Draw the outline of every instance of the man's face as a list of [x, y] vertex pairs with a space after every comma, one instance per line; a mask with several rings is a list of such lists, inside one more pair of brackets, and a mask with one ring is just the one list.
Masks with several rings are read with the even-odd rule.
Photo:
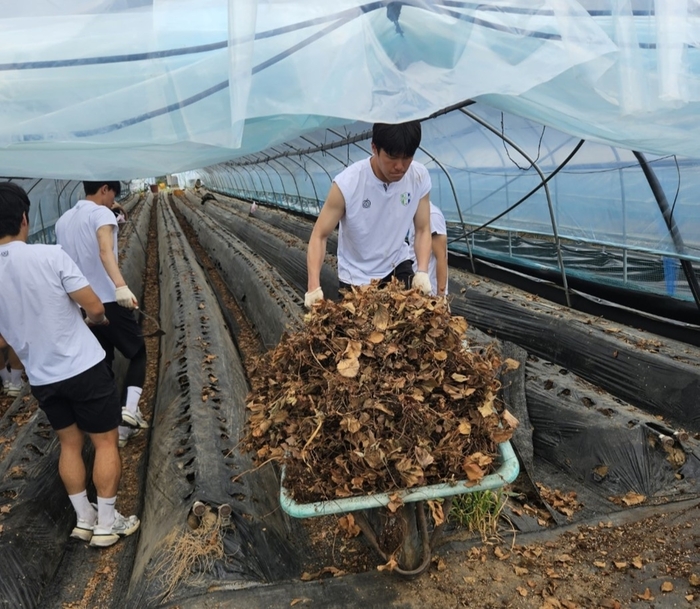
[[107, 206], [107, 207], [111, 208], [114, 203], [115, 199], [115, 191], [107, 188], [106, 186], [103, 186], [103, 205]]
[[114, 198], [116, 194], [112, 189], [108, 188], [105, 183], [97, 192], [98, 196], [95, 200], [95, 202], [110, 208], [114, 205]]
[[373, 143], [372, 148], [376, 160], [375, 165], [375, 169], [378, 174], [379, 179], [388, 183], [396, 182], [402, 179], [411, 164], [413, 157], [395, 157], [388, 154], [383, 150], [377, 150]]

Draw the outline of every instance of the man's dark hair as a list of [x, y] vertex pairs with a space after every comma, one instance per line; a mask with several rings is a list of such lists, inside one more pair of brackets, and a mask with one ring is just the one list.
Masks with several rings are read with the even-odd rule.
[[83, 185], [86, 197], [87, 196], [96, 194], [101, 187], [105, 185], [111, 190], [115, 192], [115, 197], [119, 196], [121, 192], [121, 183], [118, 181], [83, 181]]
[[13, 237], [19, 234], [23, 215], [29, 213], [30, 203], [29, 197], [24, 189], [15, 183], [11, 182], [0, 182], [0, 239], [8, 236]]
[[386, 154], [395, 157], [413, 157], [421, 141], [421, 125], [419, 121], [411, 121], [406, 123], [394, 124], [374, 123], [372, 133], [372, 142], [375, 146], [378, 152], [383, 149]]

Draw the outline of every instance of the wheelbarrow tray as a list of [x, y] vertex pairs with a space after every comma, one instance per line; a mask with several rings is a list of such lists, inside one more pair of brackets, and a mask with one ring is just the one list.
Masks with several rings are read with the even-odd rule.
[[404, 503], [437, 499], [457, 495], [499, 488], [514, 481], [519, 472], [519, 463], [510, 442], [499, 443], [500, 467], [493, 473], [486, 476], [476, 485], [468, 485], [470, 481], [462, 480], [451, 483], [443, 483], [368, 495], [349, 497], [302, 504], [295, 502], [284, 487], [284, 469], [282, 473], [280, 495], [280, 504], [283, 510], [291, 516], [298, 518], [307, 518], [376, 508], [388, 505], [393, 497], [398, 495]]

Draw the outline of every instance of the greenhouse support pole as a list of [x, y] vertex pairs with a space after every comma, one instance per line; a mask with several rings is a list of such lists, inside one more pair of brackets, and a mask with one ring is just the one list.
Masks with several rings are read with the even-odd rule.
[[492, 126], [486, 121], [470, 111], [462, 108], [458, 110], [499, 137], [513, 148], [527, 160], [539, 175], [544, 188], [552, 226], [553, 234], [557, 252], [557, 256], [560, 268], [567, 306], [571, 308], [570, 294], [565, 270], [564, 266], [560, 240], [559, 236], [550, 193], [546, 178], [535, 161], [529, 157], [525, 151], [523, 150], [509, 138]]
[[[339, 162], [344, 168], [348, 167], [347, 163], [338, 157], [329, 152], [329, 150], [318, 144], [314, 142], [310, 139], [304, 136], [299, 136], [304, 140], [316, 147], [322, 154], [327, 155]], [[303, 151], [303, 154], [312, 154], [308, 151]]]
[[[256, 200], [259, 201], [263, 200], [266, 193], [265, 186], [261, 177], [258, 172], [258, 164], [257, 160], [254, 156], [253, 158], [255, 162], [251, 164], [254, 166], [251, 170], [252, 174], [256, 176], [260, 183], [261, 190], [257, 192], [257, 185], [256, 188]], [[247, 160], [249, 157], [242, 157]], [[252, 184], [255, 184], [254, 179]]]
[[276, 158], [270, 158], [269, 161], [273, 161], [284, 168], [288, 172], [292, 178], [293, 183], [297, 192], [297, 200], [300, 206], [303, 208], [303, 204], [302, 199], [294, 173], [283, 163]]
[[[676, 223], [662, 187], [655, 173], [643, 154], [634, 150], [633, 152], [642, 169], [663, 216], [677, 253], [681, 255], [685, 254], [685, 247], [678, 227]], [[680, 259], [681, 265], [685, 274], [687, 281], [696, 304], [700, 310], [700, 287], [691, 262], [685, 259]]]
[[[275, 195], [274, 186], [271, 179], [266, 167], [268, 166], [264, 162], [264, 154], [260, 153], [263, 158], [262, 159], [258, 159], [259, 163], [258, 165], [263, 172], [266, 176], [270, 185], [271, 189], [270, 194], [271, 199], [268, 200], [268, 202], [273, 202], [276, 200]], [[258, 157], [253, 157], [256, 158]]]
[[[303, 164], [291, 158], [291, 156], [287, 156], [286, 158], [293, 163], [301, 168], [307, 175], [310, 181], [315, 195], [317, 211], [319, 210], [319, 199], [315, 184], [311, 175]], [[274, 148], [271, 149], [276, 151]]]

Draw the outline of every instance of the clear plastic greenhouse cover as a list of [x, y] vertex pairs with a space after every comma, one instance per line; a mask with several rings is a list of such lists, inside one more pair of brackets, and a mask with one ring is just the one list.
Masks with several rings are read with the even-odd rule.
[[422, 117], [469, 98], [581, 138], [642, 151], [700, 157], [700, 121], [696, 121], [700, 99], [700, 2], [696, 0], [535, 0], [360, 2], [353, 0], [83, 0], [3, 2], [0, 20], [0, 171], [3, 175], [77, 179], [101, 178], [128, 179], [204, 167], [257, 151], [320, 128], [364, 121], [395, 122]]

